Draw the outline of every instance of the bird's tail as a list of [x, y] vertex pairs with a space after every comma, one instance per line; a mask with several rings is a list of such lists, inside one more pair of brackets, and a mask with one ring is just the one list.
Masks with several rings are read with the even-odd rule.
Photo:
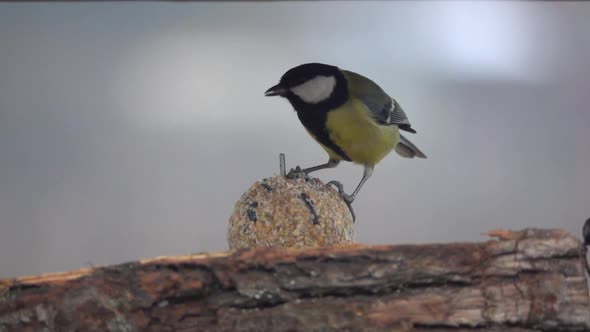
[[416, 147], [415, 145], [402, 135], [400, 133], [400, 140], [395, 149], [397, 153], [403, 157], [410, 158], [415, 158], [413, 157], [422, 158], [427, 158], [425, 154]]

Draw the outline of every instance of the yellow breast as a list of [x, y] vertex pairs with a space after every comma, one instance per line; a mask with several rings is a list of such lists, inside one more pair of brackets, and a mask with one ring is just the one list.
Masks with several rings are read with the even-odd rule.
[[[344, 151], [350, 158], [354, 162], [366, 165], [375, 165], [385, 157], [396, 146], [399, 141], [399, 131], [397, 126], [383, 126], [376, 123], [369, 114], [369, 111], [363, 103], [353, 98], [340, 107], [328, 113], [326, 124], [330, 134], [330, 139]], [[333, 151], [324, 147], [329, 154], [333, 157]]]

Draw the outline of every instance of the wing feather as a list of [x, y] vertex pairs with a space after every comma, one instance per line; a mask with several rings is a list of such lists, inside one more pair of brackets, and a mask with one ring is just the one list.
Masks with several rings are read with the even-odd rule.
[[375, 83], [371, 80], [361, 75], [348, 71], [343, 71], [349, 83], [349, 90], [352, 97], [358, 99], [366, 106], [374, 120], [379, 124], [384, 125], [396, 125], [402, 130], [414, 133], [417, 133], [412, 127], [404, 111], [397, 101], [388, 95]]

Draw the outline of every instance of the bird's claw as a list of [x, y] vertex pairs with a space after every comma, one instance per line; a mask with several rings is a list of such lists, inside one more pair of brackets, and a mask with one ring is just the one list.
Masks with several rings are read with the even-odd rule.
[[353, 222], [355, 222], [356, 216], [352, 207], [352, 203], [354, 199], [354, 198], [349, 195], [345, 193], [343, 186], [339, 181], [333, 180], [329, 182], [328, 181], [327, 185], [331, 185], [337, 188], [341, 197], [347, 205], [350, 211], [352, 216]]
[[353, 202], [354, 198], [351, 196], [345, 193], [343, 186], [339, 181], [331, 180], [333, 181], [328, 182], [327, 185], [331, 185], [335, 186], [338, 190], [343, 200], [349, 204], [350, 204]]
[[297, 167], [293, 169], [293, 168], [287, 173], [286, 178], [289, 179], [293, 179], [298, 178], [301, 176], [307, 176], [307, 174], [299, 167], [301, 166], [295, 166]]

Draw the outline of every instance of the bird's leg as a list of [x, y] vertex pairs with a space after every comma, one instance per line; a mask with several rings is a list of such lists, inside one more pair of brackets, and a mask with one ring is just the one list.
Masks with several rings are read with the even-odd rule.
[[343, 199], [348, 203], [352, 203], [360, 190], [367, 180], [369, 179], [373, 172], [373, 167], [371, 166], [365, 166], [362, 179], [361, 180], [354, 191], [351, 195], [346, 194], [343, 189], [343, 185], [340, 182], [336, 181], [331, 181], [327, 184], [329, 185], [333, 185], [337, 187]]
[[331, 158], [324, 164], [323, 164], [303, 169], [301, 169], [298, 165], [295, 169], [291, 169], [287, 175], [287, 178], [295, 178], [298, 173], [302, 173], [306, 175], [310, 174], [309, 173], [317, 171], [323, 169], [331, 168], [335, 168], [340, 162], [341, 161], [337, 160]]
[[334, 185], [338, 189], [340, 194], [343, 199], [347, 204], [350, 210], [353, 217], [353, 222], [355, 219], [355, 215], [351, 205], [361, 188], [365, 183], [369, 179], [373, 172], [373, 166], [365, 166], [362, 179], [354, 191], [351, 195], [346, 194], [341, 183], [337, 181], [332, 181], [328, 182], [328, 185]]
[[341, 161], [330, 158], [327, 163], [316, 166], [311, 167], [303, 169], [302, 172], [304, 172], [306, 174], [317, 171], [323, 169], [330, 168], [334, 168], [338, 166], [340, 162]]
[[373, 166], [365, 166], [364, 169], [363, 173], [363, 177], [351, 196], [352, 196], [350, 202], [352, 203], [361, 188], [371, 176], [373, 172]]

